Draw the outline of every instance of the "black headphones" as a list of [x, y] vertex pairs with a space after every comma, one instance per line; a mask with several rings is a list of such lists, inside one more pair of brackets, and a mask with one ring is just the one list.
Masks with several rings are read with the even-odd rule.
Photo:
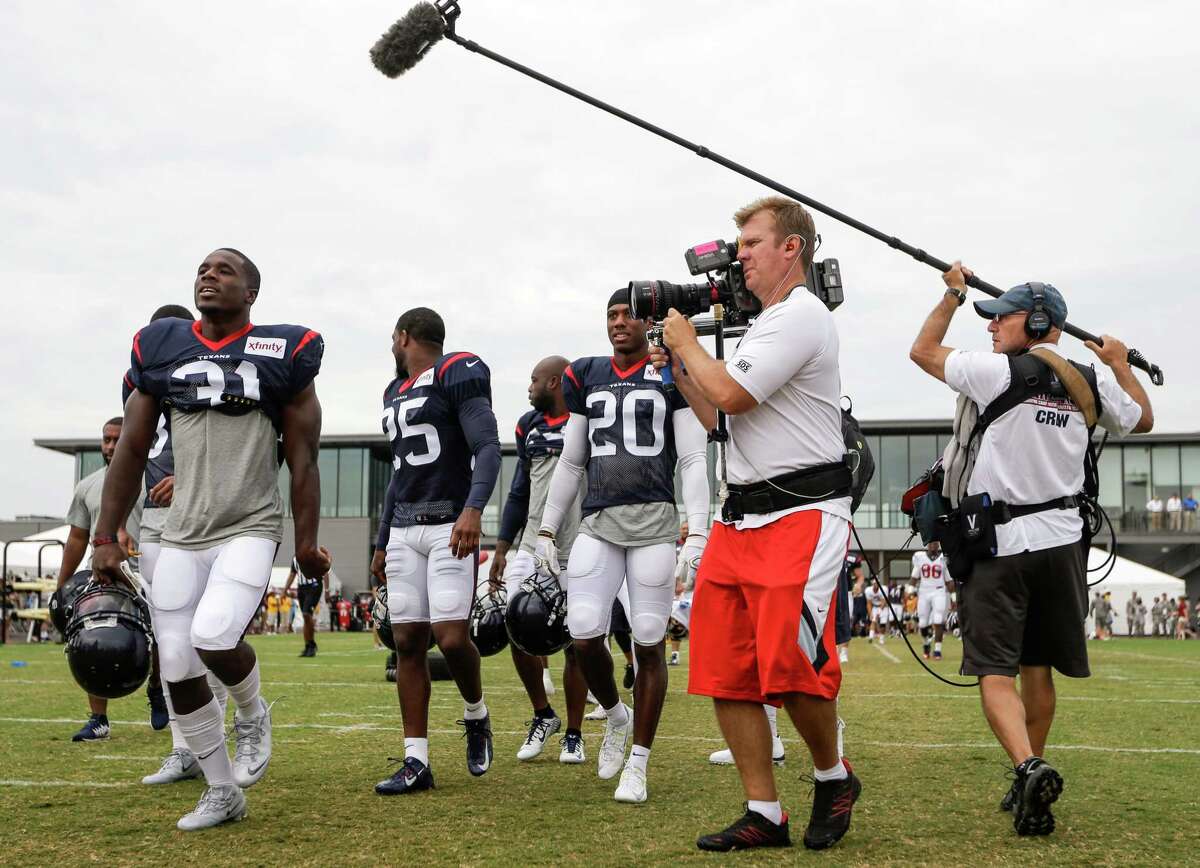
[[1026, 285], [1030, 287], [1033, 297], [1033, 307], [1026, 317], [1024, 324], [1025, 333], [1032, 339], [1040, 339], [1045, 337], [1053, 326], [1050, 316], [1045, 307], [1045, 285], [1040, 282], [1030, 282]]

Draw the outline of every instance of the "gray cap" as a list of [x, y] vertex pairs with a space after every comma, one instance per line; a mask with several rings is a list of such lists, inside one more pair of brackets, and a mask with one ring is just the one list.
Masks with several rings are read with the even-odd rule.
[[[977, 313], [982, 317], [989, 319], [998, 314], [1002, 315], [1023, 311], [1032, 311], [1034, 306], [1034, 295], [1031, 282], [1012, 287], [999, 297], [975, 302], [974, 307]], [[1044, 308], [1054, 326], [1061, 329], [1066, 322], [1068, 311], [1066, 303], [1061, 293], [1051, 284], [1041, 284], [1044, 296]]]

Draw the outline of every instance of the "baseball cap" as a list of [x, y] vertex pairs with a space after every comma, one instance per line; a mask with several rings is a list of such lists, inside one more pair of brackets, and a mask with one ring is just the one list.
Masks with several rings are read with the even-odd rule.
[[[1030, 282], [1011, 287], [999, 297], [975, 302], [974, 306], [977, 313], [985, 319], [990, 319], [997, 314], [1002, 315], [1023, 311], [1032, 311], [1034, 306], [1034, 295]], [[1054, 327], [1062, 328], [1066, 322], [1068, 311], [1066, 303], [1061, 293], [1052, 284], [1042, 284], [1044, 295], [1044, 307]]]

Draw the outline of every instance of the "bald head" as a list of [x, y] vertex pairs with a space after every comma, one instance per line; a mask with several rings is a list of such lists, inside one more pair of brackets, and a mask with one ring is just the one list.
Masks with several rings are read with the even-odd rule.
[[562, 392], [562, 375], [569, 362], [563, 357], [555, 355], [543, 359], [535, 365], [532, 373], [528, 392], [530, 403], [535, 409], [548, 416], [560, 416], [566, 412]]

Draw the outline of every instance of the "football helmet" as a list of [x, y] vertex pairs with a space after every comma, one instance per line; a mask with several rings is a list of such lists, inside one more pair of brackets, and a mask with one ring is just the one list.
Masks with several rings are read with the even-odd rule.
[[90, 584], [75, 598], [66, 632], [66, 654], [71, 671], [78, 685], [90, 694], [111, 699], [123, 697], [135, 691], [143, 684], [150, 672], [153, 637], [149, 607], [144, 598], [123, 584]]
[[688, 628], [673, 617], [668, 621], [667, 636], [671, 639], [677, 641], [681, 641], [687, 637], [689, 633]]
[[396, 647], [391, 625], [387, 602], [387, 586], [379, 586], [376, 599], [372, 606], [371, 613], [373, 627], [380, 641], [391, 651], [395, 653]]
[[571, 639], [566, 623], [567, 595], [554, 577], [535, 571], [524, 579], [516, 593], [508, 600], [505, 616], [505, 622], [509, 638], [516, 647], [528, 654], [540, 656], [553, 654], [570, 645]]
[[92, 570], [84, 570], [75, 573], [67, 579], [61, 587], [55, 590], [50, 599], [48, 607], [51, 621], [58, 632], [65, 640], [68, 624], [71, 618], [72, 608], [75, 600], [90, 581], [92, 577]]
[[498, 597], [485, 593], [477, 597], [472, 607], [469, 622], [470, 637], [482, 657], [489, 657], [502, 651], [508, 644], [509, 638], [505, 623], [505, 606]]

